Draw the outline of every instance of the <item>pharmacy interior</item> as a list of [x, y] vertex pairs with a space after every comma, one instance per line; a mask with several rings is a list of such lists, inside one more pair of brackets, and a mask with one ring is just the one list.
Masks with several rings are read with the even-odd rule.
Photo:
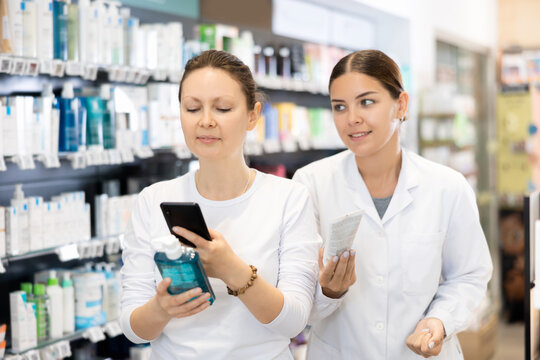
[[[121, 257], [124, 234], [137, 193], [150, 184], [180, 176], [199, 165], [185, 144], [179, 119], [178, 88], [185, 62], [207, 49], [231, 51], [249, 66], [266, 100], [257, 127], [247, 134], [244, 147], [248, 166], [289, 179], [299, 167], [345, 150], [334, 126], [328, 95], [328, 80], [335, 62], [353, 50], [380, 49], [397, 61], [411, 100], [401, 141], [403, 146], [462, 173], [475, 191], [481, 221], [495, 267], [486, 297], [467, 331], [458, 334], [466, 359], [490, 359], [495, 353], [497, 323], [523, 320], [531, 314], [524, 309], [524, 247], [523, 194], [534, 190], [527, 153], [530, 125], [538, 114], [538, 90], [532, 85], [540, 72], [540, 38], [517, 31], [514, 20], [531, 12], [518, 13], [508, 0], [457, 1], [451, 4], [441, 1], [420, 0], [379, 2], [371, 0], [255, 0], [173, 0], [0, 0], [1, 27], [0, 80], [0, 350], [5, 358], [28, 359], [86, 358], [147, 359], [150, 348], [129, 343], [118, 325]], [[308, 331], [294, 338], [290, 345], [296, 358], [302, 359]]]

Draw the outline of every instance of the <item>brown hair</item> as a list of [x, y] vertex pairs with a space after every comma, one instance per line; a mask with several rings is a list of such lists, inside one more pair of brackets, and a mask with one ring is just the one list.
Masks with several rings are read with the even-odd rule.
[[248, 110], [253, 109], [258, 99], [262, 97], [257, 91], [257, 87], [250, 70], [248, 66], [235, 56], [227, 52], [215, 50], [208, 50], [189, 60], [186, 65], [180, 84], [178, 96], [179, 102], [181, 102], [181, 97], [182, 85], [184, 81], [193, 71], [207, 67], [218, 69], [225, 71], [234, 79], [239, 83], [246, 98]]
[[397, 64], [389, 57], [384, 53], [378, 50], [363, 50], [354, 52], [342, 58], [334, 67], [331, 74], [329, 82], [329, 88], [334, 80], [346, 73], [353, 72], [361, 73], [372, 77], [379, 81], [389, 92], [391, 96], [396, 100], [404, 90], [402, 84], [402, 80], [401, 73]]

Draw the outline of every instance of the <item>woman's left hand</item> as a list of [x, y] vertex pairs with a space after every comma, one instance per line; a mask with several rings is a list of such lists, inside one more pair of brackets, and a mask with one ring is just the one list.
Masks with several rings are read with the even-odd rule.
[[413, 352], [426, 358], [439, 355], [441, 351], [445, 334], [445, 330], [442, 321], [436, 318], [426, 318], [418, 322], [415, 330], [406, 340], [406, 344]]
[[212, 229], [208, 229], [212, 240], [211, 242], [190, 231], [181, 227], [173, 227], [173, 231], [177, 234], [192, 242], [195, 246], [208, 276], [218, 278], [222, 280], [227, 284], [234, 283], [236, 278], [240, 276], [244, 279], [247, 275], [247, 281], [250, 277], [251, 271], [248, 265], [241, 260], [231, 248], [222, 234]]

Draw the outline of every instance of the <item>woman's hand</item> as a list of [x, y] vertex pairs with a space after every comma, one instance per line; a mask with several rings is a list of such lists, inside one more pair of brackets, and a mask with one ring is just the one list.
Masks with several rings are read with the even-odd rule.
[[230, 247], [222, 234], [208, 228], [212, 241], [209, 241], [186, 229], [181, 227], [173, 227], [174, 232], [192, 242], [195, 246], [208, 276], [218, 278], [224, 281], [230, 287], [235, 288], [234, 284], [241, 284], [240, 287], [250, 279], [251, 271], [248, 265], [242, 261]]
[[355, 263], [355, 251], [351, 250], [345, 251], [340, 257], [336, 256], [332, 257], [325, 267], [323, 261], [324, 248], [319, 249], [319, 281], [324, 295], [330, 298], [339, 298], [348, 291], [349, 287], [356, 282]]
[[443, 341], [445, 334], [445, 330], [442, 321], [436, 318], [425, 318], [418, 323], [415, 330], [406, 340], [406, 344], [413, 352], [426, 358], [439, 355], [442, 349]]
[[208, 300], [211, 294], [202, 292], [201, 288], [195, 288], [176, 295], [170, 295], [167, 291], [168, 286], [172, 283], [170, 278], [165, 278], [158, 284], [156, 294], [153, 299], [156, 306], [156, 316], [168, 321], [172, 318], [180, 318], [190, 316], [198, 313], [204, 310], [210, 306], [210, 302]]

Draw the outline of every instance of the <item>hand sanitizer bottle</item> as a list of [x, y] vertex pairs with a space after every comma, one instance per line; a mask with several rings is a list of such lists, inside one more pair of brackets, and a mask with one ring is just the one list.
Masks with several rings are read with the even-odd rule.
[[173, 235], [161, 237], [152, 240], [152, 245], [156, 251], [154, 258], [156, 264], [163, 278], [171, 278], [172, 281], [167, 290], [169, 294], [173, 295], [178, 294], [197, 287], [201, 288], [203, 293], [210, 293], [211, 297], [207, 300], [213, 305], [215, 296], [201, 262], [198, 252], [193, 249], [181, 246], [178, 240]]

